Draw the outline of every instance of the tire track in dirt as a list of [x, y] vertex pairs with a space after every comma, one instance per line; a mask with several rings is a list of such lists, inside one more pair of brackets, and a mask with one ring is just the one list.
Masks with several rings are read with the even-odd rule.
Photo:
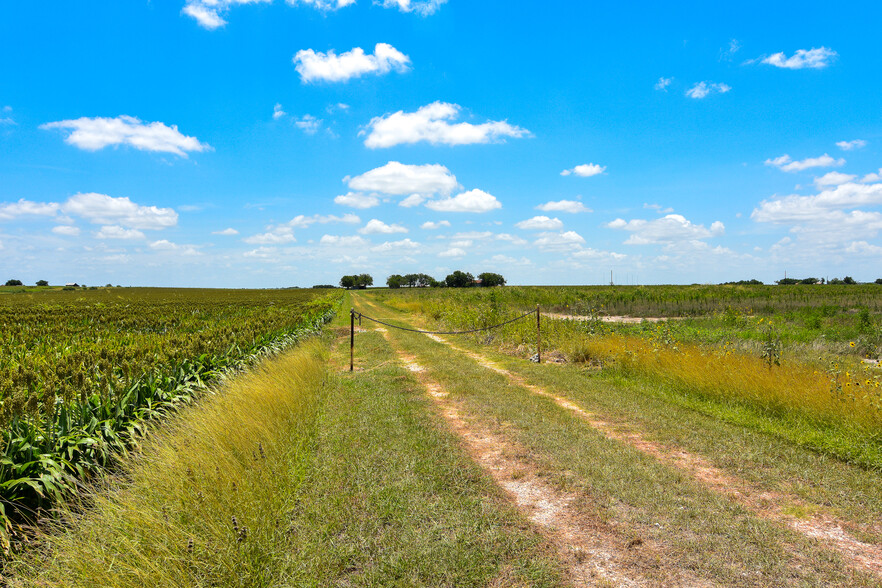
[[763, 490], [742, 479], [730, 475], [698, 456], [676, 448], [669, 448], [647, 440], [636, 432], [625, 432], [598, 418], [567, 399], [551, 393], [540, 387], [528, 383], [521, 375], [513, 373], [479, 354], [457, 346], [439, 336], [429, 334], [428, 337], [472, 358], [482, 366], [506, 377], [514, 384], [524, 388], [537, 395], [549, 398], [559, 406], [576, 414], [608, 438], [625, 443], [651, 456], [688, 474], [713, 491], [728, 498], [765, 519], [775, 521], [837, 550], [845, 560], [858, 569], [871, 572], [882, 577], [882, 546], [860, 541], [843, 529], [843, 522], [827, 514], [816, 514], [803, 519], [786, 514], [786, 507], [808, 507], [813, 506], [795, 496]]
[[[517, 506], [543, 533], [554, 545], [570, 573], [570, 578], [575, 586], [648, 586], [652, 585], [711, 586], [715, 584], [688, 576], [685, 572], [664, 562], [664, 558], [649, 547], [620, 536], [607, 524], [581, 510], [575, 504], [579, 495], [561, 491], [542, 480], [538, 473], [538, 467], [523, 456], [529, 455], [526, 449], [491, 432], [488, 428], [467, 420], [442, 386], [428, 375], [426, 369], [418, 363], [416, 357], [401, 350], [385, 328], [378, 327], [407, 369], [414, 373], [426, 390], [449, 427], [462, 439], [470, 455], [506, 492]], [[654, 575], [665, 577], [662, 581], [645, 579], [640, 569], [653, 569]], [[641, 550], [631, 550], [639, 544]]]

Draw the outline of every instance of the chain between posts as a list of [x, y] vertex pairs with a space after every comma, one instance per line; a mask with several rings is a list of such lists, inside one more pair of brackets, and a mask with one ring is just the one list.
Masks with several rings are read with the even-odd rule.
[[510, 320], [486, 327], [461, 331], [432, 331], [416, 329], [394, 325], [350, 309], [350, 371], [354, 371], [354, 349], [355, 319], [357, 315], [360, 326], [363, 318], [384, 326], [395, 329], [410, 332], [423, 334], [446, 335], [453, 335], [468, 334], [491, 330], [497, 328], [510, 324], [534, 314], [536, 315], [537, 335], [537, 361], [541, 364], [541, 321], [540, 306], [537, 304], [536, 311], [530, 311]]

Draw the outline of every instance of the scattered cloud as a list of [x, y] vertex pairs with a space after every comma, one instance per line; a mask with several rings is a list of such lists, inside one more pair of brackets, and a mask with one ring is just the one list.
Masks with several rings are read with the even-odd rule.
[[729, 43], [728, 48], [721, 50], [720, 56], [721, 60], [731, 61], [734, 56], [741, 48], [741, 43], [736, 39], [732, 39]]
[[215, 235], [230, 236], [234, 236], [239, 234], [239, 231], [233, 228], [228, 228], [227, 229], [211, 232]]
[[549, 231], [561, 229], [564, 223], [557, 218], [551, 218], [547, 216], [535, 216], [531, 218], [517, 223], [514, 225], [518, 228], [526, 230], [538, 230]]
[[244, 242], [249, 244], [272, 245], [277, 245], [295, 242], [296, 240], [292, 227], [287, 225], [279, 225], [277, 226], [269, 226], [267, 232], [254, 235], [243, 239]]
[[283, 117], [287, 114], [283, 109], [281, 103], [275, 103], [273, 110], [273, 119], [277, 120]]
[[377, 219], [371, 219], [363, 228], [359, 229], [359, 233], [364, 235], [371, 234], [384, 234], [407, 233], [408, 229], [403, 226], [395, 224], [387, 224]]
[[446, 198], [442, 200], [433, 200], [428, 202], [426, 206], [433, 210], [445, 212], [459, 212], [482, 213], [488, 212], [502, 207], [501, 203], [492, 195], [479, 189], [474, 189], [450, 198]]
[[607, 168], [598, 164], [590, 163], [578, 165], [571, 169], [564, 169], [559, 175], [566, 176], [573, 174], [582, 177], [590, 177], [604, 173]]
[[721, 235], [726, 231], [722, 222], [718, 221], [713, 222], [709, 228], [699, 224], [694, 224], [681, 215], [668, 213], [665, 217], [653, 220], [634, 219], [629, 221], [619, 218], [607, 224], [607, 227], [632, 233], [624, 243], [630, 245], [668, 244], [701, 240]]
[[200, 152], [212, 149], [209, 145], [202, 143], [194, 137], [186, 136], [179, 132], [176, 125], [168, 126], [161, 122], [144, 123], [138, 118], [124, 115], [114, 118], [90, 118], [84, 117], [73, 120], [65, 120], [43, 124], [39, 127], [46, 130], [59, 129], [72, 131], [65, 139], [66, 143], [85, 150], [94, 151], [102, 149], [108, 146], [128, 145], [140, 150], [171, 153], [186, 158], [188, 152]]
[[52, 233], [65, 236], [77, 236], [80, 234], [80, 230], [78, 227], [69, 225], [61, 225], [53, 227]]
[[845, 151], [849, 151], [857, 149], [861, 149], [867, 145], [867, 141], [858, 139], [857, 140], [847, 141], [840, 141], [836, 143], [837, 147]]
[[814, 183], [819, 189], [824, 187], [840, 185], [852, 181], [858, 176], [834, 171], [828, 173], [823, 176], [814, 178]]
[[876, 172], [868, 174], [861, 178], [860, 182], [865, 183], [869, 183], [882, 181], [882, 168], [880, 168], [876, 174]]
[[716, 83], [703, 81], [697, 83], [691, 88], [686, 91], [686, 96], [695, 99], [702, 99], [714, 93], [726, 93], [730, 91], [731, 87], [724, 83]]
[[587, 212], [587, 213], [594, 212], [589, 208], [585, 207], [580, 201], [561, 200], [559, 201], [551, 201], [537, 206], [536, 209], [546, 212], [564, 212], [573, 214]]
[[653, 87], [657, 90], [667, 92], [667, 88], [673, 83], [674, 79], [673, 77], [667, 78], [661, 76]]
[[24, 216], [53, 216], [57, 214], [60, 208], [60, 204], [48, 202], [35, 202], [21, 199], [16, 202], [0, 204], [0, 220], [12, 220]]
[[375, 192], [392, 195], [429, 194], [449, 194], [458, 187], [457, 179], [445, 166], [438, 164], [414, 165], [405, 165], [393, 160], [385, 165], [369, 171], [361, 175], [351, 178], [347, 176], [344, 180], [352, 190], [367, 192]]
[[808, 50], [800, 49], [795, 54], [788, 58], [783, 52], [776, 53], [770, 56], [760, 59], [762, 63], [774, 66], [779, 68], [794, 69], [802, 69], [807, 68], [818, 69], [827, 67], [838, 54], [830, 48], [823, 47]]
[[358, 224], [362, 220], [355, 214], [348, 213], [342, 216], [330, 215], [324, 215], [316, 214], [311, 216], [297, 215], [285, 225], [295, 228], [307, 228], [313, 224], [343, 223], [346, 224]]
[[370, 74], [380, 75], [395, 71], [402, 73], [410, 70], [410, 58], [387, 43], [377, 43], [373, 55], [364, 53], [363, 49], [357, 47], [338, 56], [332, 49], [326, 53], [318, 52], [311, 49], [301, 50], [294, 56], [293, 61], [303, 83], [310, 83], [318, 81], [333, 82], [345, 82], [352, 78]]
[[442, 227], [451, 227], [451, 222], [444, 220], [436, 222], [427, 221], [422, 224], [420, 228], [427, 230], [436, 230]]
[[351, 247], [361, 249], [370, 245], [369, 241], [358, 235], [348, 236], [323, 235], [320, 240], [320, 244], [341, 247]]
[[644, 203], [643, 206], [644, 209], [654, 210], [661, 214], [666, 214], [671, 213], [675, 210], [670, 207], [663, 207], [658, 204], [654, 204]]
[[114, 239], [125, 240], [144, 239], [145, 235], [141, 231], [134, 229], [127, 229], [118, 225], [111, 225], [107, 226], [102, 226], [99, 231], [95, 233], [95, 237], [99, 239]]
[[95, 224], [114, 224], [139, 229], [157, 230], [177, 225], [178, 213], [171, 208], [161, 208], [154, 206], [144, 206], [134, 203], [127, 197], [114, 197], [97, 193], [80, 193], [71, 197], [60, 207], [65, 214], [72, 214], [85, 218]]
[[415, 193], [405, 198], [399, 202], [399, 206], [409, 208], [417, 206], [423, 203], [427, 198], [421, 194]]
[[346, 206], [358, 209], [365, 209], [378, 206], [380, 202], [378, 198], [371, 195], [367, 195], [357, 192], [349, 192], [344, 195], [339, 195], [334, 198], [334, 202], [339, 205]]
[[841, 166], [846, 163], [845, 159], [841, 158], [837, 160], [826, 154], [819, 157], [806, 159], [797, 161], [791, 159], [789, 155], [785, 154], [779, 157], [772, 159], [766, 159], [765, 165], [776, 167], [782, 171], [789, 172], [801, 171], [816, 167], [828, 167]]
[[5, 106], [0, 109], [0, 126], [12, 126], [17, 125], [13, 118], [8, 114], [12, 112], [13, 108], [9, 106]]
[[296, 120], [294, 124], [306, 134], [309, 135], [314, 135], [320, 130], [323, 120], [307, 114]]
[[446, 258], [459, 258], [463, 257], [467, 255], [466, 251], [460, 248], [453, 247], [439, 253], [437, 257]]
[[381, 253], [386, 252], [406, 250], [414, 250], [420, 248], [420, 244], [406, 237], [405, 239], [397, 241], [385, 242], [371, 248], [371, 252], [377, 252]]
[[422, 16], [428, 16], [436, 12], [447, 0], [424, 0], [420, 1], [402, 0], [383, 0], [383, 6], [387, 8], [397, 8], [403, 12], [414, 12]]
[[534, 245], [540, 248], [548, 250], [567, 250], [578, 249], [585, 243], [585, 239], [580, 235], [573, 231], [555, 233], [549, 232], [541, 234], [539, 238], [534, 241]]
[[438, 101], [420, 108], [415, 112], [407, 113], [400, 111], [372, 119], [361, 134], [368, 133], [364, 144], [370, 148], [386, 148], [402, 144], [412, 144], [424, 141], [434, 145], [460, 145], [486, 143], [501, 140], [505, 137], [522, 137], [530, 135], [528, 130], [510, 124], [505, 121], [492, 121], [475, 125], [467, 122], [452, 123], [460, 114], [462, 108], [458, 105]]

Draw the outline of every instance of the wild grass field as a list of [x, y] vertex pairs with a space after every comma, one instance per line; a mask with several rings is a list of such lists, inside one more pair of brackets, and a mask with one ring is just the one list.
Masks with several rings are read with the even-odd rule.
[[[876, 367], [861, 360], [878, 358], [878, 317], [873, 290], [737, 288], [692, 288], [525, 288], [369, 290], [316, 299], [294, 292], [215, 292], [235, 301], [235, 310], [218, 301], [212, 310], [155, 309], [163, 327], [139, 332], [193, 341], [185, 332], [215, 329], [218, 339], [242, 333], [265, 349], [269, 331], [282, 336], [335, 310], [338, 316], [319, 336], [248, 364], [245, 372], [216, 379], [193, 398], [162, 405], [136, 447], [114, 453], [112, 470], [97, 470], [57, 502], [57, 515], [28, 536], [29, 546], [10, 553], [2, 574], [10, 586], [588, 586], [593, 585], [882, 586], [882, 432]], [[538, 307], [542, 314], [542, 364], [527, 360], [536, 350], [536, 315], [501, 328], [468, 335], [432, 336], [397, 329], [459, 330], [489, 327]], [[109, 340], [136, 329], [123, 308], [105, 311], [122, 325], [113, 336], [98, 305], [81, 325]], [[634, 304], [649, 299], [642, 317], [669, 319], [657, 322], [608, 322]], [[349, 307], [365, 316], [355, 327], [355, 371], [349, 372]], [[92, 397], [102, 398], [105, 367], [86, 372]], [[91, 361], [116, 366], [116, 357], [93, 349]], [[301, 321], [277, 327], [289, 313]], [[678, 314], [691, 299], [692, 315]]]
[[[538, 306], [545, 315], [542, 337], [547, 351], [556, 352], [570, 362], [596, 369], [596, 377], [641, 380], [686, 402], [701, 403], [716, 413], [738, 421], [874, 469], [882, 469], [882, 373], [877, 364], [882, 348], [882, 329], [879, 312], [882, 286], [870, 284], [857, 286], [788, 286], [528, 287], [453, 290], [419, 289], [378, 291], [372, 295], [395, 308], [423, 315], [430, 324], [466, 330], [498, 324]], [[536, 321], [525, 320], [474, 335], [475, 341], [524, 356], [536, 352]], [[653, 321], [617, 322], [611, 320], [630, 311]]]

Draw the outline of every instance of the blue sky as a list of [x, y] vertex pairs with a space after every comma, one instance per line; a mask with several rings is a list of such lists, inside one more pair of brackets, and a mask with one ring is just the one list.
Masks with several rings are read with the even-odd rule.
[[852, 277], [865, 282], [882, 276], [882, 80], [877, 28], [882, 9], [877, 3], [742, 3], [717, 7], [704, 2], [665, 5], [570, 2], [527, 3], [451, 0], [197, 0], [61, 2], [5, 2], [0, 19], [0, 278], [36, 282], [173, 286], [266, 287], [336, 283], [342, 274], [370, 272], [378, 285], [391, 273], [425, 272], [440, 278], [454, 270], [499, 272], [514, 284], [573, 284], [616, 283], [707, 283], [754, 278], [770, 282], [783, 276]]

